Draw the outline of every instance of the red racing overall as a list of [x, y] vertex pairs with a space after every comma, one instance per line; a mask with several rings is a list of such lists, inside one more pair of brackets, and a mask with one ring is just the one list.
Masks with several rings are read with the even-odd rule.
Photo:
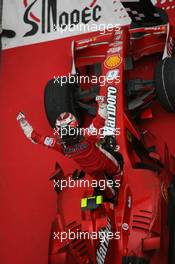
[[[99, 137], [97, 135], [93, 135], [88, 133], [85, 133], [82, 141], [74, 145], [64, 145], [59, 142], [58, 138], [54, 137], [44, 136], [39, 135], [36, 131], [33, 130], [31, 136], [32, 141], [36, 143], [41, 144], [47, 147], [58, 151], [64, 154], [66, 157], [71, 158], [78, 163], [82, 170], [89, 174], [97, 174], [95, 175], [101, 174], [105, 172], [111, 176], [116, 175], [119, 171], [119, 166], [117, 160], [108, 152], [101, 148], [97, 146], [97, 142], [99, 141]], [[104, 119], [98, 115], [93, 121], [90, 127], [92, 127], [98, 130], [104, 126]]]
[[[99, 175], [105, 172], [111, 176], [117, 175], [120, 171], [120, 167], [116, 159], [108, 152], [96, 145], [99, 140], [99, 136], [95, 134], [91, 133], [85, 133], [82, 138], [81, 142], [77, 143], [73, 145], [65, 145], [61, 143], [58, 136], [56, 137], [42, 136], [37, 133], [28, 122], [25, 117], [24, 113], [19, 113], [17, 119], [27, 138], [29, 138], [33, 143], [37, 143], [60, 152], [67, 157], [71, 158], [79, 164], [79, 165], [86, 173], [91, 174]], [[98, 130], [103, 127], [105, 123], [105, 119], [98, 115], [93, 119], [93, 121], [89, 128]]]

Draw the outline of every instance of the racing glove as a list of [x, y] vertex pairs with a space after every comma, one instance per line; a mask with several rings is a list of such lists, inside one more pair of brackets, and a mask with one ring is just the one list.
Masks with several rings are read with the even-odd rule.
[[35, 143], [32, 139], [32, 135], [33, 129], [31, 125], [30, 125], [26, 119], [26, 118], [23, 112], [20, 112], [17, 116], [17, 120], [19, 123], [26, 137], [33, 143]]

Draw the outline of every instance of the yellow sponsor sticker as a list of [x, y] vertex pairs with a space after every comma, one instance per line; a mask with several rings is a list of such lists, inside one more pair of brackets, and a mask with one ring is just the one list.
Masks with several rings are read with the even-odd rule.
[[118, 54], [116, 55], [112, 55], [108, 57], [107, 58], [104, 63], [105, 66], [109, 69], [113, 69], [117, 67], [122, 63], [122, 59], [120, 55]]

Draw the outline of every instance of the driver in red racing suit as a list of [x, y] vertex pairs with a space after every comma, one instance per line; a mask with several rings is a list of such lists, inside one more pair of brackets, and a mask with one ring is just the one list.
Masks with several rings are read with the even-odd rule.
[[[115, 158], [108, 152], [103, 149], [97, 145], [99, 138], [98, 133], [93, 133], [104, 127], [106, 118], [106, 104], [102, 103], [99, 103], [98, 112], [97, 116], [93, 120], [91, 124], [88, 129], [85, 129], [83, 135], [80, 135], [79, 130], [78, 122], [74, 115], [70, 113], [62, 113], [57, 119], [55, 124], [57, 136], [53, 137], [46, 136], [42, 136], [35, 131], [26, 119], [24, 114], [21, 112], [18, 114], [17, 119], [23, 131], [27, 138], [31, 140], [32, 143], [37, 143], [56, 150], [62, 153], [69, 158], [71, 158], [79, 164], [80, 166], [86, 173], [96, 175], [94, 176], [102, 175], [105, 171], [108, 175], [113, 176], [120, 174], [120, 168], [119, 164]], [[77, 133], [70, 133], [71, 129]], [[66, 133], [64, 132], [70, 130]]]

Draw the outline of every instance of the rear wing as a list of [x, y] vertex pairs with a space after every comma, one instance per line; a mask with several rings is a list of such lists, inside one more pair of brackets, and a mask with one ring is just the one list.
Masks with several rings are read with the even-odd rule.
[[[101, 63], [103, 62], [108, 54], [108, 50], [115, 51], [120, 50], [121, 41], [115, 39], [121, 38], [119, 37], [123, 28], [123, 27], [113, 28], [113, 31], [108, 32], [102, 35], [98, 34], [91, 38], [78, 40], [73, 43], [72, 50], [72, 56], [74, 63], [74, 70], [76, 65], [78, 67]], [[145, 37], [150, 38], [150, 44], [139, 56], [136, 54], [140, 54], [140, 44], [136, 40], [135, 44], [135, 49], [136, 53], [132, 53], [138, 56], [134, 57], [138, 59], [138, 58], [147, 54], [148, 49], [151, 55], [151, 50], [159, 52], [163, 52], [165, 44], [165, 41], [167, 33], [167, 25], [158, 25], [160, 26], [130, 28], [129, 26], [124, 26], [128, 28], [128, 32], [130, 35], [134, 43], [133, 35], [137, 33], [142, 33]], [[163, 37], [161, 39], [153, 38], [158, 35]], [[154, 46], [150, 46], [153, 41]], [[138, 50], [136, 47], [139, 45]]]

